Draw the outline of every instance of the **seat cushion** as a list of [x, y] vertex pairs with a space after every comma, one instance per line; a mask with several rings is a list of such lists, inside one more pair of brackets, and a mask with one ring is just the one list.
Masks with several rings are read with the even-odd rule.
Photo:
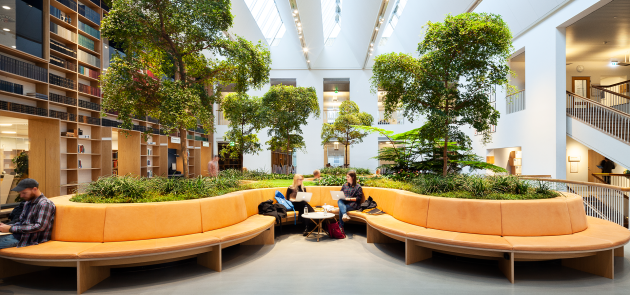
[[454, 246], [499, 250], [512, 250], [512, 246], [507, 240], [500, 236], [494, 235], [473, 234], [439, 230], [426, 228], [428, 229], [419, 229], [407, 233], [407, 237], [416, 240], [436, 243]]
[[327, 205], [337, 206], [337, 201], [334, 201], [331, 196], [330, 191], [341, 191], [341, 186], [323, 186], [321, 187], [320, 188], [320, 201], [319, 206], [326, 204]]
[[200, 199], [202, 219], [202, 226], [203, 232], [209, 231], [229, 226], [244, 221], [247, 217], [247, 212], [243, 195], [242, 193], [234, 193], [226, 195], [208, 198]]
[[593, 217], [587, 216], [588, 228], [580, 233], [586, 236], [606, 240], [611, 242], [613, 247], [620, 246], [627, 244], [630, 240], [630, 231], [627, 229], [615, 223], [601, 219]]
[[393, 216], [386, 214], [382, 215], [377, 215], [373, 216], [369, 215], [367, 218], [367, 223], [371, 226], [382, 232], [383, 232], [403, 237], [407, 237], [406, 236], [408, 232], [415, 231], [423, 228], [418, 226], [395, 219]]
[[457, 232], [490, 235], [501, 235], [501, 203], [498, 201], [478, 200], [432, 197], [429, 202], [426, 228]]
[[77, 259], [80, 253], [103, 243], [89, 243], [75, 242], [53, 241], [49, 241], [44, 243], [36, 245], [18, 248], [13, 247], [0, 250], [0, 256], [33, 259]]
[[311, 199], [309, 203], [312, 207], [324, 205], [321, 202], [321, 190], [319, 186], [308, 186], [306, 187], [305, 187], [307, 192], [312, 193], [312, 195]]
[[156, 239], [139, 240], [135, 241], [111, 242], [99, 244], [80, 253], [79, 258], [83, 259], [106, 258], [112, 258], [154, 254], [189, 249], [217, 244], [220, 242], [218, 238], [199, 233], [195, 234]]
[[368, 191], [369, 195], [364, 191], [364, 195], [366, 199], [371, 196], [376, 203], [378, 208], [386, 213], [390, 215], [394, 215], [394, 209], [397, 196], [402, 191], [398, 190], [382, 188], [372, 188]]
[[275, 218], [270, 216], [258, 215], [254, 215], [239, 223], [226, 227], [206, 232], [203, 234], [206, 236], [218, 238], [222, 243], [234, 240], [248, 236], [262, 231], [272, 226], [275, 222]]
[[393, 215], [396, 219], [419, 226], [426, 227], [429, 202], [432, 197], [406, 192], [400, 192], [397, 197], [395, 202]]
[[369, 217], [370, 216], [375, 216], [373, 215], [372, 215], [357, 211], [350, 211], [347, 213], [349, 217], [351, 217], [352, 220], [359, 221], [367, 222], [367, 220]]
[[578, 195], [572, 194], [568, 195], [566, 201], [570, 217], [572, 230], [573, 233], [579, 232], [588, 229], [588, 224], [582, 197]]
[[248, 190], [242, 191], [242, 192], [244, 199], [246, 205], [247, 217], [258, 214], [258, 205], [262, 202], [268, 200], [263, 198], [262, 194], [260, 189], [251, 189], [253, 190]]
[[64, 204], [56, 204], [55, 220], [53, 226], [52, 239], [57, 241], [76, 242], [103, 242], [105, 222], [106, 210], [107, 205], [101, 204]]
[[513, 251], [525, 251], [548, 252], [562, 252], [581, 251], [598, 250], [613, 247], [613, 245], [610, 241], [589, 236], [581, 232], [579, 233], [565, 235], [543, 236], [507, 236], [503, 237], [513, 246]]
[[542, 200], [519, 200], [501, 201], [502, 225], [503, 236], [536, 236], [567, 235], [573, 233], [569, 211], [565, 197], [552, 199]]

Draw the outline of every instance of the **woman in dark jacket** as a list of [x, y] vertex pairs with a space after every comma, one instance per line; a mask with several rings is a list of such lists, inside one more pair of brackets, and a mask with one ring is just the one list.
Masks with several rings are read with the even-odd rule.
[[355, 171], [351, 170], [346, 175], [347, 184], [346, 182], [342, 187], [341, 191], [342, 190], [346, 199], [344, 200], [338, 200], [339, 213], [340, 219], [340, 224], [343, 228], [345, 222], [351, 218], [347, 214], [348, 211], [356, 210], [359, 208], [364, 196], [363, 194], [362, 187], [357, 183]]
[[296, 197], [298, 192], [306, 192], [306, 189], [303, 184], [304, 177], [299, 174], [295, 174], [293, 180], [293, 184], [288, 187], [286, 195], [287, 200], [291, 201], [294, 207], [297, 212], [299, 221], [305, 224], [305, 229], [303, 233], [304, 237], [308, 234], [309, 228], [309, 222], [306, 222], [302, 216], [304, 212], [304, 207], [308, 207], [308, 212], [316, 212], [307, 202], [303, 201], [296, 201]]

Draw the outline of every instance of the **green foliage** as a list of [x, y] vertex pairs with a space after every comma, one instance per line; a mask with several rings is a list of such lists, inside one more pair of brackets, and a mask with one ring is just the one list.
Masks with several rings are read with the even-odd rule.
[[[417, 116], [424, 116], [428, 122], [426, 130], [433, 136], [427, 138], [443, 138], [442, 142], [456, 142], [463, 143], [462, 139], [468, 137], [460, 131], [459, 126], [470, 125], [483, 135], [482, 139], [484, 143], [490, 142], [490, 125], [496, 125], [499, 117], [499, 112], [493, 108], [489, 101], [496, 85], [508, 86], [510, 70], [507, 64], [507, 60], [512, 50], [512, 36], [507, 25], [498, 15], [482, 13], [465, 13], [455, 16], [448, 15], [442, 23], [429, 22], [423, 39], [418, 47], [419, 59], [406, 54], [392, 53], [380, 55], [375, 58], [372, 81], [373, 89], [381, 89], [385, 91], [384, 104], [386, 114], [390, 114], [402, 108], [405, 116], [411, 121]], [[448, 173], [449, 145], [442, 145], [443, 176]], [[453, 135], [458, 139], [452, 140]]]
[[[346, 178], [344, 173], [344, 175], [325, 175], [323, 176], [319, 179], [314, 181], [315, 185], [320, 186], [341, 186], [347, 182]], [[362, 176], [357, 176], [357, 183], [362, 184], [366, 181], [367, 178]]]
[[[115, 56], [107, 71], [101, 75], [101, 86], [103, 90], [103, 110], [116, 111], [124, 129], [131, 129], [133, 117], [150, 116], [157, 119], [167, 132], [178, 130], [185, 135], [185, 130], [201, 124], [206, 131], [214, 130], [212, 104], [220, 101], [222, 85], [234, 84], [236, 92], [243, 93], [252, 87], [258, 88], [267, 83], [270, 69], [270, 53], [260, 42], [256, 45], [238, 36], [233, 41], [224, 35], [233, 24], [230, 0], [191, 0], [169, 1], [137, 0], [113, 0], [109, 14], [103, 21], [101, 31], [103, 36], [116, 44], [126, 54]], [[179, 155], [187, 155], [186, 141], [182, 140]], [[188, 175], [188, 156], [183, 156], [184, 175]], [[222, 58], [209, 58], [210, 54]]]
[[292, 180], [294, 175], [295, 174], [282, 174], [268, 173], [262, 170], [250, 170], [243, 172], [241, 170], [231, 169], [227, 169], [219, 172], [219, 178], [231, 178], [239, 180]]
[[16, 178], [20, 178], [29, 173], [29, 160], [28, 153], [27, 151], [23, 151], [18, 155], [11, 160], [15, 167]]
[[360, 112], [358, 105], [352, 101], [343, 101], [339, 108], [339, 115], [332, 124], [326, 123], [323, 124], [321, 133], [322, 145], [324, 146], [334, 140], [340, 142], [345, 148], [345, 166], [349, 165], [348, 158], [348, 148], [353, 145], [362, 142], [364, 137], [370, 134], [365, 132], [355, 126], [371, 126], [374, 120], [372, 116], [365, 112]]
[[306, 124], [308, 119], [311, 115], [319, 119], [320, 110], [317, 95], [314, 87], [297, 87], [291, 86], [277, 85], [271, 87], [269, 91], [262, 97], [262, 109], [261, 113], [264, 117], [267, 123], [268, 131], [268, 136], [272, 138], [266, 143], [271, 151], [292, 152], [296, 150], [304, 150], [305, 144], [302, 134], [302, 126]]
[[224, 134], [224, 139], [229, 142], [233, 142], [236, 144], [226, 146], [221, 152], [221, 157], [236, 159], [245, 154], [257, 154], [262, 150], [261, 145], [257, 136], [257, 132], [265, 126], [264, 118], [261, 113], [262, 99], [257, 97], [250, 97], [244, 93], [234, 93], [224, 97], [221, 107], [225, 116], [229, 121], [229, 130]]
[[370, 170], [366, 168], [355, 168], [351, 167], [347, 168], [339, 167], [327, 167], [319, 169], [321, 174], [326, 175], [333, 175], [338, 176], [340, 175], [345, 177], [345, 176], [349, 171], [354, 170], [357, 175], [368, 175], [372, 174]]

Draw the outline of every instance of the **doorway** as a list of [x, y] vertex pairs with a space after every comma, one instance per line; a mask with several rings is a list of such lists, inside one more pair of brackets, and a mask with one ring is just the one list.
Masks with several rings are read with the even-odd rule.
[[590, 77], [579, 77], [576, 76], [572, 77], [572, 92], [578, 95], [586, 98], [590, 98], [590, 90], [591, 82]]

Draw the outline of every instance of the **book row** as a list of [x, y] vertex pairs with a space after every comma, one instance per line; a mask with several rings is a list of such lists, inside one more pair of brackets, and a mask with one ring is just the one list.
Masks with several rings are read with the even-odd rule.
[[50, 63], [60, 67], [65, 68], [72, 71], [77, 71], [77, 65], [74, 63], [58, 57], [50, 55]]
[[96, 125], [101, 125], [100, 118], [96, 117], [92, 117], [81, 115], [79, 115], [79, 119], [78, 122], [83, 123], [91, 124]]
[[76, 51], [68, 47], [64, 44], [56, 40], [51, 39], [50, 42], [50, 48], [58, 52], [74, 58], [76, 58]]
[[18, 60], [4, 55], [0, 55], [0, 70], [43, 82], [47, 82], [48, 70], [29, 63]]
[[100, 73], [99, 75], [99, 71], [94, 70], [83, 66], [79, 66], [79, 73], [83, 75], [88, 76], [95, 79], [99, 79]]
[[56, 75], [51, 73], [49, 75], [49, 83], [52, 84], [71, 89], [76, 90], [76, 83], [74, 80]]
[[78, 35], [78, 44], [93, 51], [95, 51], [95, 44], [93, 40], [83, 35]]
[[101, 96], [101, 92], [100, 88], [96, 87], [92, 87], [84, 84], [79, 83], [79, 89], [78, 89], [80, 92], [96, 96], [100, 97]]
[[19, 94], [23, 95], [23, 85], [18, 84], [2, 80], [0, 80], [0, 90], [13, 93]]
[[79, 26], [78, 26], [80, 30], [98, 39], [100, 39], [100, 31], [80, 21], [78, 22]]
[[71, 0], [55, 0], [58, 2], [69, 8], [74, 11], [77, 11], [77, 3], [75, 1]]
[[100, 111], [101, 109], [101, 108], [100, 104], [88, 101], [83, 100], [79, 100], [79, 107], [85, 108], [97, 111]]
[[46, 109], [16, 103], [4, 101], [0, 101], [0, 110], [5, 110], [22, 113], [26, 114], [42, 116], [46, 116], [48, 112]]
[[85, 17], [96, 24], [100, 26], [100, 14], [91, 9], [85, 5], [83, 4], [79, 4], [78, 6], [78, 10], [79, 14]]
[[50, 31], [65, 39], [76, 43], [77, 41], [77, 34], [51, 21], [50, 24]]
[[76, 105], [76, 99], [69, 97], [53, 93], [49, 93], [49, 100], [52, 101], [70, 105]]
[[72, 24], [72, 18], [62, 11], [51, 5], [50, 7], [50, 11], [51, 15], [69, 24]]
[[95, 67], [100, 68], [100, 59], [97, 57], [91, 54], [79, 49], [77, 58], [79, 60]]

